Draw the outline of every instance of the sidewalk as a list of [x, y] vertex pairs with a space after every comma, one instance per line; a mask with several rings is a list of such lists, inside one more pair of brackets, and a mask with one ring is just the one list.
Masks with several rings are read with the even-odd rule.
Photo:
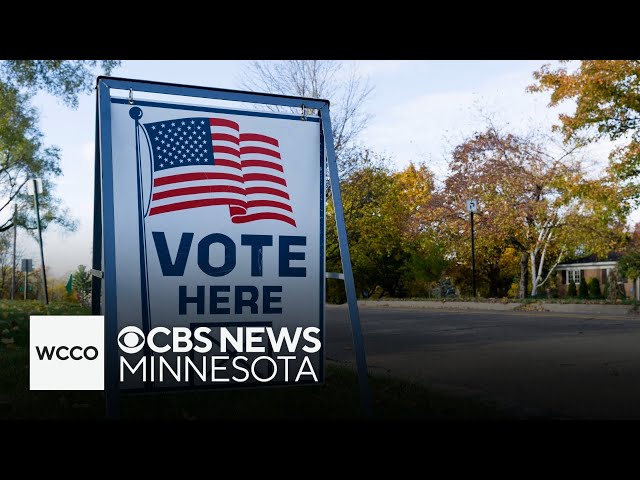
[[515, 311], [536, 311], [562, 313], [598, 314], [640, 316], [640, 312], [634, 310], [632, 305], [574, 304], [547, 303], [541, 302], [526, 304], [514, 302], [505, 303], [497, 302], [449, 301], [434, 301], [374, 300], [359, 300], [357, 306], [367, 308], [400, 308], [437, 310], [442, 309], [465, 310]]

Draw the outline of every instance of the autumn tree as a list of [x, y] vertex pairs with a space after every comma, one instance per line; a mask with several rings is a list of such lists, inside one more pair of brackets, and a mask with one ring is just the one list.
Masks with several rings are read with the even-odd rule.
[[357, 153], [361, 149], [357, 141], [359, 134], [363, 131], [371, 117], [364, 107], [373, 89], [367, 77], [359, 73], [356, 64], [332, 60], [289, 60], [271, 61], [257, 60], [248, 62], [242, 74], [241, 83], [248, 90], [288, 95], [327, 99], [331, 101], [331, 119], [336, 156], [341, 178], [345, 178], [351, 173], [357, 170], [358, 164], [353, 162], [363, 158]]
[[596, 141], [604, 138], [624, 143], [610, 154], [611, 170], [624, 184], [626, 197], [640, 199], [640, 184], [638, 180], [640, 173], [640, 60], [586, 60], [580, 62], [578, 66], [570, 71], [566, 61], [558, 69], [546, 64], [533, 74], [537, 83], [529, 87], [531, 92], [551, 91], [550, 108], [568, 100], [575, 101], [576, 107], [572, 114], [561, 114], [559, 118], [561, 123], [560, 128], [567, 142], [583, 143]]
[[618, 262], [618, 271], [625, 277], [634, 280], [640, 277], [640, 223], [636, 223], [632, 231], [629, 233], [625, 247], [622, 252], [622, 255]]
[[[43, 90], [57, 96], [67, 105], [74, 107], [78, 105], [78, 95], [90, 91], [95, 79], [93, 71], [98, 65], [97, 61], [62, 60], [50, 61], [28, 60], [2, 60], [0, 64], [0, 231], [8, 230], [15, 224], [32, 230], [35, 224], [33, 216], [32, 197], [27, 194], [26, 183], [31, 178], [42, 178], [44, 192], [40, 197], [41, 219], [44, 228], [51, 223], [56, 223], [65, 228], [72, 229], [75, 225], [67, 210], [63, 208], [54, 193], [55, 180], [62, 174], [60, 167], [60, 151], [55, 147], [46, 146], [38, 126], [38, 113], [31, 103], [31, 97], [38, 91]], [[106, 73], [119, 63], [114, 61], [104, 61], [99, 64]], [[13, 205], [18, 205], [16, 216]]]
[[558, 263], [576, 249], [604, 252], [618, 240], [622, 228], [623, 212], [616, 208], [619, 192], [614, 182], [587, 179], [583, 169], [571, 150], [557, 153], [544, 140], [534, 135], [523, 136], [505, 132], [491, 124], [484, 132], [477, 133], [455, 148], [449, 166], [450, 173], [441, 192], [435, 197], [431, 214], [449, 246], [449, 253], [458, 263], [467, 264], [470, 258], [469, 221], [465, 208], [465, 200], [472, 198], [478, 199], [478, 209], [476, 235], [476, 253], [484, 264], [495, 267], [510, 247], [519, 255], [519, 297], [526, 296], [529, 273], [532, 295], [536, 295], [549, 279]]
[[[411, 165], [400, 172], [393, 172], [386, 166], [376, 165], [360, 169], [341, 182], [344, 212], [355, 282], [360, 294], [365, 291], [379, 295], [404, 296], [408, 294], [424, 295], [433, 281], [439, 279], [445, 265], [441, 247], [423, 224], [417, 221], [417, 213], [428, 204], [434, 188], [433, 175], [424, 165]], [[339, 271], [341, 267], [336, 228], [333, 219], [333, 203], [329, 202], [327, 208], [327, 270]], [[337, 292], [330, 291], [329, 295], [339, 297], [345, 286], [337, 286]]]

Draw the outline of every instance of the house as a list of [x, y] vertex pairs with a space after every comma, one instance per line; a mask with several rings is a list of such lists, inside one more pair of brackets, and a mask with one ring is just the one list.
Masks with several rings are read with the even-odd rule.
[[[582, 277], [588, 282], [593, 278], [598, 278], [600, 284], [601, 292], [604, 293], [605, 286], [610, 272], [616, 268], [621, 254], [616, 252], [610, 252], [605, 260], [599, 260], [596, 255], [592, 255], [561, 264], [557, 265], [557, 276], [558, 294], [565, 297], [569, 285], [572, 280], [578, 286]], [[640, 299], [640, 281], [621, 278], [618, 283], [620, 288], [628, 298]]]

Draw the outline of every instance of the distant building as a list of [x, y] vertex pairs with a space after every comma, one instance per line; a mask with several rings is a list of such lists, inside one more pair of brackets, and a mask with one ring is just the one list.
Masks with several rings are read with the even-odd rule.
[[[617, 267], [617, 264], [621, 254], [616, 252], [610, 252], [605, 260], [599, 260], [596, 255], [592, 255], [558, 265], [556, 269], [558, 278], [558, 294], [565, 297], [569, 284], [573, 280], [577, 287], [582, 277], [588, 282], [593, 278], [597, 278], [600, 283], [601, 292], [604, 293], [605, 286], [610, 272]], [[626, 296], [633, 299], [640, 299], [639, 284], [638, 280], [633, 281], [622, 277], [619, 286]]]

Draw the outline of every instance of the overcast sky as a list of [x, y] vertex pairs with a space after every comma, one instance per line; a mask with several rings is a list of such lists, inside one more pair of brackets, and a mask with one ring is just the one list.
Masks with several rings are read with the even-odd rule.
[[[556, 123], [558, 112], [570, 110], [571, 104], [552, 109], [548, 109], [549, 93], [532, 94], [524, 91], [533, 81], [532, 73], [548, 61], [363, 61], [357, 63], [360, 72], [369, 77], [374, 90], [366, 106], [373, 117], [361, 138], [362, 142], [374, 150], [390, 157], [397, 168], [401, 168], [413, 161], [425, 161], [441, 178], [446, 172], [447, 154], [463, 137], [483, 127], [483, 113], [495, 115], [498, 121], [517, 131], [524, 131], [533, 126], [547, 128]], [[45, 259], [53, 277], [65, 277], [80, 264], [90, 265], [92, 236], [95, 96], [83, 96], [76, 111], [64, 106], [50, 95], [40, 94], [34, 100], [41, 114], [41, 126], [47, 144], [61, 147], [63, 175], [58, 181], [57, 193], [78, 221], [78, 231], [69, 234], [54, 228], [44, 234]], [[120, 77], [227, 88], [240, 89], [244, 61], [125, 61], [112, 73]], [[597, 167], [604, 165], [611, 146], [605, 142], [591, 148], [589, 154], [590, 162]], [[19, 244], [26, 257], [31, 257], [37, 266], [40, 262], [36, 243], [20, 231]]]

